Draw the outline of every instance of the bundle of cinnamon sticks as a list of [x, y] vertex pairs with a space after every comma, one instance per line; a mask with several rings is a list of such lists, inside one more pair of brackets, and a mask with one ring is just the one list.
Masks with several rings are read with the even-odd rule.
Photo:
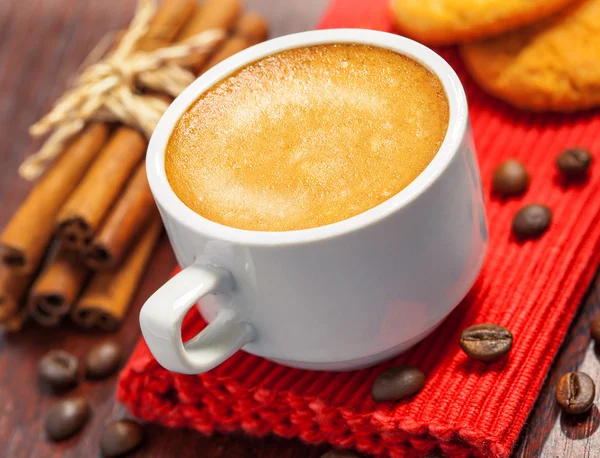
[[[92, 122], [75, 138], [47, 172], [43, 175], [5, 227], [0, 238], [0, 325], [7, 331], [18, 331], [28, 317], [45, 326], [55, 326], [67, 316], [83, 328], [95, 327], [109, 331], [117, 329], [125, 316], [148, 261], [162, 231], [162, 225], [147, 182], [144, 162], [147, 140], [141, 133], [128, 126]], [[267, 38], [267, 23], [258, 14], [242, 12], [239, 0], [207, 0], [199, 5], [193, 0], [164, 0], [139, 47], [143, 50], [153, 50], [210, 29], [228, 30], [228, 36], [212, 53], [198, 57], [191, 67], [197, 75], [234, 54]]]

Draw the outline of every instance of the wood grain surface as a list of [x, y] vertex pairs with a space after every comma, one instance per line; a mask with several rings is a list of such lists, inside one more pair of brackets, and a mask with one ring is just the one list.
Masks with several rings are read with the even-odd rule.
[[[87, 54], [107, 31], [118, 30], [126, 26], [135, 8], [135, 0], [0, 0], [0, 131], [3, 137], [0, 143], [0, 226], [4, 225], [27, 193], [29, 185], [18, 177], [17, 168], [22, 159], [40, 145], [28, 137], [27, 128], [49, 109]], [[60, 398], [48, 392], [37, 383], [37, 361], [49, 349], [64, 348], [82, 358], [92, 345], [105, 338], [106, 334], [85, 332], [68, 325], [52, 331], [29, 324], [22, 333], [12, 336], [0, 335], [0, 457], [79, 457], [98, 456], [98, 442], [104, 425], [127, 414], [114, 400], [116, 376], [102, 382], [84, 383], [70, 393], [89, 396], [94, 414], [83, 432], [71, 440], [58, 444], [45, 441], [42, 425], [45, 412]], [[515, 453], [517, 457], [554, 457], [600, 458], [600, 414], [596, 408], [590, 415], [574, 418], [562, 416], [554, 402], [553, 387], [561, 373], [576, 368], [585, 371], [600, 383], [600, 351], [589, 343], [589, 319], [600, 312], [600, 277], [597, 277], [574, 324], [524, 431]], [[148, 441], [135, 457], [318, 458], [328, 447], [311, 447], [299, 442], [273, 438], [261, 439], [219, 435], [208, 438], [190, 430], [171, 430], [151, 425], [147, 427]], [[271, 36], [313, 29], [328, 0], [246, 0], [246, 8], [264, 13], [271, 25]], [[129, 353], [139, 337], [137, 313], [145, 299], [165, 281], [175, 264], [168, 242], [164, 237], [154, 255], [132, 309], [122, 329], [111, 337], [123, 343]]]

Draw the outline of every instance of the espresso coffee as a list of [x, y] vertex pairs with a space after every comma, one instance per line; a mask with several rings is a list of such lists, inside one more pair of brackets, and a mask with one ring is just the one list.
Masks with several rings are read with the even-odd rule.
[[350, 218], [374, 207], [395, 195], [412, 182], [433, 159], [445, 137], [449, 120], [449, 105], [442, 84], [434, 74], [410, 58], [386, 49], [366, 45], [337, 44], [314, 46], [290, 50], [264, 58], [241, 69], [203, 93], [179, 120], [172, 133], [165, 152], [165, 169], [170, 186], [181, 200], [199, 215], [218, 223], [240, 229], [264, 231], [286, 231], [318, 227]]

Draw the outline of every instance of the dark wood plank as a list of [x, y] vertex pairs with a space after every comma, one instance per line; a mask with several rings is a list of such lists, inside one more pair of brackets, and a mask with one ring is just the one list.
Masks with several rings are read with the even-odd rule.
[[[0, 131], [4, 133], [4, 140], [0, 144], [0, 227], [4, 224], [26, 194], [30, 186], [18, 177], [16, 171], [20, 161], [40, 144], [29, 139], [26, 128], [45, 112], [62, 91], [86, 55], [107, 31], [122, 28], [129, 22], [136, 0], [32, 0], [28, 2], [0, 1], [0, 112]], [[111, 420], [126, 415], [125, 410], [114, 403], [115, 377], [105, 381], [83, 384], [71, 393], [89, 396], [93, 409], [93, 417], [82, 434], [62, 444], [52, 444], [45, 441], [41, 427], [44, 413], [56, 400], [55, 396], [43, 390], [37, 383], [37, 360], [51, 348], [64, 348], [82, 357], [92, 345], [105, 337], [101, 334], [85, 332], [68, 325], [49, 331], [30, 324], [21, 334], [0, 337], [0, 442], [3, 446], [2, 456], [12, 457], [72, 457], [95, 456], [102, 427]], [[590, 345], [588, 326], [590, 318], [600, 312], [600, 275], [596, 280], [571, 330], [525, 429], [515, 453], [519, 457], [600, 457], [600, 434], [596, 433], [600, 420], [597, 408], [589, 416], [570, 418], [561, 415], [554, 402], [553, 388], [562, 373], [577, 368], [588, 373], [600, 384], [599, 350]], [[170, 430], [157, 426], [148, 426], [148, 443], [135, 456], [153, 457], [304, 458], [317, 458], [328, 447], [311, 447], [299, 442], [275, 438], [259, 439], [219, 435], [208, 438], [190, 430]], [[246, 0], [247, 6], [264, 14], [270, 20], [272, 36], [312, 29], [328, 0], [309, 0], [282, 2], [278, 0]], [[144, 300], [165, 280], [175, 263], [168, 241], [164, 237], [155, 254], [123, 328], [113, 336], [130, 352], [139, 336], [137, 313]]]
[[590, 338], [589, 324], [592, 319], [600, 314], [600, 270], [587, 294], [583, 304], [573, 323], [562, 348], [545, 383], [535, 407], [531, 414], [514, 455], [520, 458], [553, 457], [600, 457], [600, 434], [596, 433], [600, 423], [600, 413], [597, 407], [593, 408], [590, 413], [575, 417], [562, 414], [554, 399], [554, 389], [558, 380], [563, 373], [576, 370], [585, 372], [593, 378], [596, 386], [600, 388], [600, 347], [594, 345]]

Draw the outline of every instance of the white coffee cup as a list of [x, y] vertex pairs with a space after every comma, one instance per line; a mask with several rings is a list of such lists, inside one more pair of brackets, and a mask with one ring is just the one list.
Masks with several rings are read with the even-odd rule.
[[[430, 334], [464, 297], [479, 274], [488, 241], [479, 173], [470, 128], [465, 94], [457, 75], [441, 57], [419, 43], [391, 34], [357, 28], [306, 32], [273, 39], [238, 53], [202, 75], [173, 102], [158, 124], [148, 148], [147, 169], [149, 182], [182, 271], [160, 288], [145, 304], [140, 315], [141, 329], [149, 348], [160, 364], [171, 371], [191, 374], [209, 371], [240, 349], [289, 366], [321, 370], [348, 370], [368, 366], [397, 355]], [[203, 92], [243, 66], [274, 53], [295, 48], [328, 43], [361, 43], [387, 48], [415, 59], [439, 77], [449, 100], [450, 120], [445, 140], [431, 163], [409, 186], [385, 202], [352, 218], [317, 228], [285, 232], [256, 232], [227, 227], [201, 217], [180, 201], [168, 184], [164, 164], [164, 151], [177, 120]], [[209, 325], [186, 344], [182, 343], [181, 326], [184, 316], [200, 299], [199, 308]]]

